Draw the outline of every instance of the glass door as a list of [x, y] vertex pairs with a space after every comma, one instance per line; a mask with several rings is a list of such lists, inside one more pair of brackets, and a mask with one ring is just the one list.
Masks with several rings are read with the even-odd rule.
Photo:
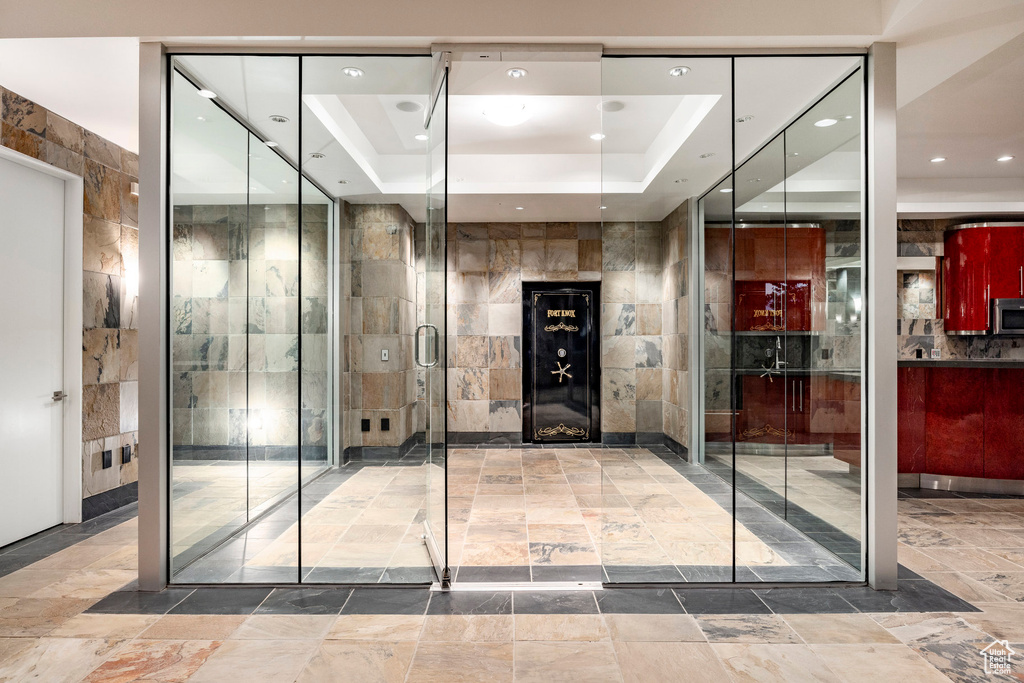
[[439, 53], [435, 58], [430, 101], [426, 111], [425, 129], [428, 140], [427, 167], [427, 215], [424, 240], [424, 285], [421, 289], [421, 302], [414, 344], [414, 353], [418, 370], [424, 377], [427, 492], [425, 538], [438, 579], [444, 587], [451, 582], [447, 542], [446, 366], [446, 282], [447, 260], [446, 240], [447, 220], [447, 149], [449, 53]]

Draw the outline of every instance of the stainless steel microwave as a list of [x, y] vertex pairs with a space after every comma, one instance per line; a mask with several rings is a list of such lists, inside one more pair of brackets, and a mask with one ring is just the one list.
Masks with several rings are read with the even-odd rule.
[[1024, 299], [992, 299], [992, 326], [991, 333], [995, 335], [1024, 335]]

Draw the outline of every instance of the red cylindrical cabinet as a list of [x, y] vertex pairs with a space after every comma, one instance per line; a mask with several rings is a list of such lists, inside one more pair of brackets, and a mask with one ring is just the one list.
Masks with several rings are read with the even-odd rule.
[[945, 233], [943, 277], [944, 286], [943, 313], [945, 332], [955, 334], [987, 334], [991, 328], [991, 299], [1024, 298], [1024, 225], [1007, 223], [982, 223], [956, 226]]
[[948, 230], [945, 235], [943, 273], [943, 279], [945, 294], [943, 304], [944, 329], [947, 333], [970, 334], [986, 334], [989, 329], [989, 300], [990, 276], [989, 267], [991, 252], [991, 230], [985, 226]]

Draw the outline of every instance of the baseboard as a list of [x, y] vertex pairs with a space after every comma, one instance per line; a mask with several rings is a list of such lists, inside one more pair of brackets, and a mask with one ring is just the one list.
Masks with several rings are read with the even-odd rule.
[[[248, 446], [230, 445], [208, 446], [179, 445], [173, 446], [172, 455], [172, 460], [192, 460], [199, 461], [210, 460], [233, 461], [296, 461], [300, 453], [300, 448], [295, 446]], [[306, 462], [327, 460], [327, 446], [301, 446], [301, 452], [302, 460]]]
[[684, 457], [688, 456], [688, 448], [669, 436], [664, 434], [662, 436], [663, 439], [662, 444], [678, 455]]
[[467, 432], [448, 432], [448, 444], [463, 445], [491, 444], [500, 445], [518, 445], [523, 443], [521, 432]]
[[138, 501], [138, 482], [132, 482], [86, 498], [82, 502], [82, 521], [86, 521], [103, 514]]
[[608, 445], [633, 445], [637, 443], [638, 434], [634, 432], [610, 432], [604, 431], [601, 436], [601, 443]]
[[399, 459], [405, 456], [416, 446], [425, 442], [424, 433], [418, 432], [413, 434], [399, 446], [351, 446], [345, 449], [343, 455], [344, 462], [359, 461], [378, 461]]

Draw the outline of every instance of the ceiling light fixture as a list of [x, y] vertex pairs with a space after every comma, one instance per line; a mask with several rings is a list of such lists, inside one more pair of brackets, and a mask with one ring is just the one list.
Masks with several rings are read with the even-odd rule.
[[515, 210], [519, 211], [524, 210], [524, 207], [520, 206], [516, 206], [518, 207], [515, 207]]
[[814, 126], [822, 128], [832, 126], [838, 123], [838, 119], [828, 118], [824, 118], [814, 123]]
[[526, 69], [519, 67], [509, 68], [506, 72], [507, 76], [512, 79], [519, 79], [524, 78], [528, 75], [528, 71]]
[[699, 156], [699, 158], [704, 159], [709, 158], [715, 156], [715, 152], [707, 152], [709, 153], [704, 153]]
[[844, 118], [842, 119], [848, 120], [852, 120], [854, 116], [850, 115], [846, 115], [842, 117]]
[[720, 192], [725, 193], [732, 193], [734, 189], [730, 188], [724, 188], [720, 190]]
[[353, 78], [359, 78], [364, 75], [364, 71], [359, 68], [350, 66], [342, 69], [342, 74], [348, 77]]
[[270, 148], [275, 148], [279, 146], [277, 142], [273, 141], [267, 141], [266, 140], [265, 145]]
[[530, 118], [530, 113], [527, 109], [525, 102], [521, 99], [509, 97], [496, 97], [485, 107], [482, 113], [487, 119], [496, 125], [504, 127], [510, 127], [520, 125]]
[[946, 161], [946, 157], [939, 156], [930, 159], [931, 164], [932, 163], [938, 163]]
[[680, 77], [685, 75], [690, 72], [690, 68], [686, 66], [678, 66], [670, 69], [668, 73], [672, 77]]
[[1013, 160], [1015, 157], [1011, 155], [1005, 155], [998, 158], [997, 159], [998, 162], [1007, 162]]
[[673, 181], [677, 184], [685, 183], [688, 182], [688, 178], [680, 178]]
[[283, 124], [284, 123], [288, 123], [290, 119], [282, 115], [272, 115], [268, 118], [271, 122]]
[[413, 113], [423, 110], [424, 106], [422, 103], [411, 101], [402, 101], [396, 104], [396, 108], [402, 112]]
[[213, 99], [217, 98], [217, 94], [213, 91], [208, 89], [201, 89], [196, 93], [200, 96], [207, 99]]
[[736, 123], [743, 123], [748, 122], [754, 119], [754, 115], [744, 115], [736, 119]]
[[314, 152], [309, 155], [313, 159], [322, 159], [326, 158], [326, 154], [319, 152]]
[[594, 133], [589, 136], [591, 140], [598, 141], [602, 140], [606, 137], [604, 134], [600, 133]]
[[608, 207], [603, 205], [598, 208], [601, 210], [607, 210]]
[[612, 113], [621, 111], [627, 106], [623, 102], [616, 100], [603, 101], [598, 105], [598, 109], [605, 112], [610, 112]]
[[206, 121], [206, 118], [202, 116], [198, 116], [196, 117], [197, 121], [204, 122]]
[[282, 179], [281, 183], [283, 184], [287, 184], [290, 182], [286, 179]]
[[421, 134], [414, 135], [414, 139], [418, 141], [427, 141], [430, 137], [426, 134]]
[[349, 181], [344, 179], [341, 179], [336, 182], [339, 184], [344, 185], [349, 183]]

